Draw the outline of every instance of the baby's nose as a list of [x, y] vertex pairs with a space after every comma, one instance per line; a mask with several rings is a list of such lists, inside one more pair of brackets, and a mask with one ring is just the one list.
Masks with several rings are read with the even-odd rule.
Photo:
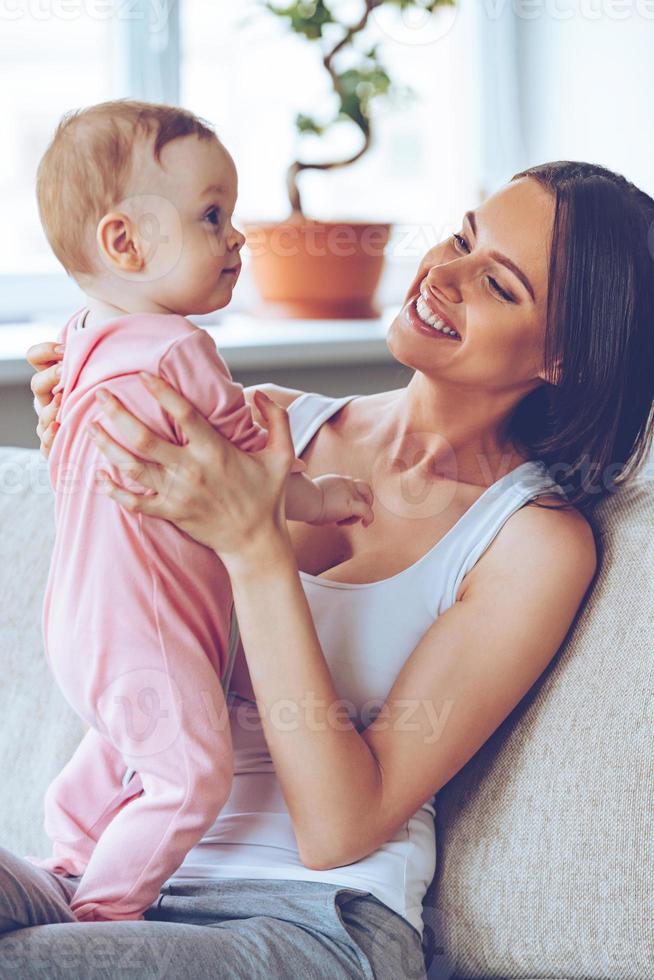
[[230, 225], [230, 229], [227, 238], [228, 249], [240, 251], [246, 241], [245, 236], [237, 227]]

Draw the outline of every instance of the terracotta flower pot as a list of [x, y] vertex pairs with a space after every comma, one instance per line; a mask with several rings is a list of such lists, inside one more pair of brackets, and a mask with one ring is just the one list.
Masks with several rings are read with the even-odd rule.
[[387, 224], [312, 221], [301, 217], [293, 217], [282, 223], [249, 223], [244, 226], [251, 257], [254, 280], [264, 304], [258, 311], [266, 315], [305, 318], [372, 318], [380, 315], [373, 303], [373, 297], [381, 276], [384, 260], [384, 249], [388, 241], [391, 226]]

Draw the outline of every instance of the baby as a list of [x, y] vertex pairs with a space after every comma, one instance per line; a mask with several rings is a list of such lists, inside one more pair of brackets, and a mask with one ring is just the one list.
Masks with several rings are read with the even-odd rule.
[[[207, 124], [181, 108], [119, 100], [64, 116], [38, 168], [37, 193], [42, 223], [54, 253], [85, 293], [86, 305], [68, 320], [57, 340], [66, 345], [61, 382], [60, 430], [48, 460], [55, 495], [56, 535], [44, 603], [43, 626], [46, 654], [62, 693], [90, 728], [75, 753], [45, 794], [45, 828], [54, 845], [51, 859], [30, 859], [48, 870], [81, 877], [71, 908], [79, 921], [139, 919], [156, 898], [162, 885], [214, 821], [229, 794], [232, 777], [231, 741], [221, 679], [226, 686], [232, 600], [228, 576], [217, 556], [168, 522], [127, 512], [102, 493], [94, 478], [98, 466], [135, 491], [144, 489], [107, 464], [87, 432], [96, 418], [119, 443], [119, 435], [94, 398], [99, 386], [109, 390], [154, 432], [181, 445], [185, 436], [138, 379], [141, 370], [160, 376], [185, 396], [220, 433], [246, 452], [263, 449], [268, 434], [254, 421], [240, 385], [234, 382], [208, 334], [184, 317], [226, 307], [239, 274], [243, 236], [232, 224], [238, 181], [232, 158]], [[315, 524], [372, 519], [365, 485], [333, 475], [310, 480], [297, 460], [286, 489], [286, 517]]]

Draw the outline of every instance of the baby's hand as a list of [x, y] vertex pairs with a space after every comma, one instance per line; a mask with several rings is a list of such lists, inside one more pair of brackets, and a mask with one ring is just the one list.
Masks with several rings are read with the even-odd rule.
[[364, 481], [352, 479], [342, 476], [330, 474], [315, 478], [314, 483], [320, 486], [323, 495], [322, 508], [318, 518], [309, 523], [319, 525], [334, 523], [341, 525], [354, 524], [360, 520], [364, 528], [368, 526], [374, 521], [374, 514], [372, 509], [373, 499], [373, 493], [369, 485]]

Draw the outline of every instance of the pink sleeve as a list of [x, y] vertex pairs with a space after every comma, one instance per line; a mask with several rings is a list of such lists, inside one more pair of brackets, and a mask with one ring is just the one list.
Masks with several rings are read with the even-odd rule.
[[[267, 440], [267, 431], [257, 424], [245, 399], [242, 385], [234, 381], [212, 338], [204, 329], [199, 328], [174, 343], [159, 361], [159, 374], [193, 404], [196, 409], [212, 424], [217, 431], [245, 451], [258, 451], [265, 447]], [[291, 473], [303, 472], [307, 465], [297, 458], [292, 467]], [[182, 444], [186, 441], [176, 423], [170, 420], [178, 440]]]
[[[266, 446], [267, 432], [254, 421], [251, 411], [244, 398], [243, 387], [232, 379], [228, 367], [220, 356], [213, 340], [204, 329], [199, 328], [177, 341], [166, 351], [159, 364], [159, 374], [195, 406], [197, 410], [212, 424], [217, 431], [245, 451], [258, 451]], [[186, 441], [176, 422], [171, 423], [181, 445]]]

